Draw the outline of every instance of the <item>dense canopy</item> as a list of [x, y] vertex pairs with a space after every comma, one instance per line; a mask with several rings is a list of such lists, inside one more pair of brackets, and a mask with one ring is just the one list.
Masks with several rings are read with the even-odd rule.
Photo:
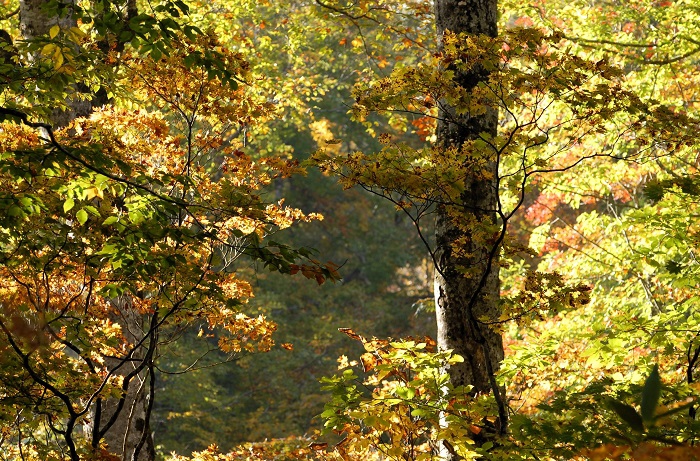
[[0, 12], [0, 460], [237, 460], [241, 459], [398, 460], [699, 460], [697, 409], [700, 348], [699, 177], [700, 8], [694, 1], [328, 0], [175, 0], [6, 0]]

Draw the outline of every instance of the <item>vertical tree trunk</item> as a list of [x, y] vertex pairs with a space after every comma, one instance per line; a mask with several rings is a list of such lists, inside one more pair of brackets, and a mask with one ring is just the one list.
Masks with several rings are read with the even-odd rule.
[[41, 7], [48, 2], [45, 0], [20, 0], [20, 29], [22, 36], [25, 40], [29, 40], [48, 35], [50, 28], [57, 24], [63, 29], [71, 27], [75, 25], [75, 21], [68, 15], [64, 17], [48, 17]]
[[[480, 225], [496, 224], [496, 189], [497, 165], [494, 157], [487, 164], [484, 171], [471, 171], [466, 182], [460, 210], [460, 227], [455, 221], [454, 210], [439, 209], [436, 225], [436, 245], [437, 266], [435, 282], [435, 298], [439, 346], [444, 349], [452, 349], [466, 360], [450, 367], [448, 371], [453, 385], [472, 385], [475, 393], [495, 393], [498, 400], [502, 399], [492, 376], [503, 358], [502, 337], [482, 322], [484, 318], [496, 320], [500, 316], [498, 252], [494, 250], [494, 242], [477, 229]], [[445, 30], [456, 33], [483, 34], [493, 37], [497, 36], [497, 0], [435, 0], [436, 24], [438, 45], [441, 50]], [[482, 134], [496, 136], [498, 114], [495, 108], [488, 109], [482, 116], [457, 115], [453, 109], [443, 104], [437, 131], [438, 145], [443, 148], [460, 148], [467, 142]], [[466, 73], [455, 68], [455, 81], [464, 88], [471, 89], [489, 76], [483, 69], [476, 68]], [[501, 411], [500, 426], [505, 427], [505, 411]], [[454, 247], [459, 240], [459, 249]], [[465, 168], [472, 168], [465, 162]]]
[[[117, 374], [125, 377], [130, 376], [122, 399], [96, 399], [90, 421], [86, 421], [82, 429], [86, 437], [92, 440], [93, 446], [96, 450], [103, 441], [110, 452], [116, 454], [124, 461], [151, 461], [155, 459], [155, 453], [149, 421], [153, 395], [153, 370], [151, 366], [154, 344], [141, 346], [132, 356], [125, 358], [110, 358], [106, 360], [107, 368], [112, 369], [118, 368]], [[75, 26], [77, 21], [72, 17], [70, 7], [65, 17], [49, 17], [41, 8], [48, 0], [20, 0], [20, 29], [24, 40], [30, 40], [49, 35], [50, 28], [57, 24], [63, 29]], [[54, 128], [64, 127], [77, 117], [90, 115], [94, 102], [101, 105], [107, 102], [106, 91], [93, 96], [93, 101], [78, 97], [78, 93], [83, 91], [83, 85], [78, 83], [69, 91], [73, 96], [67, 102], [68, 110], [54, 110], [49, 121]], [[112, 304], [119, 313], [113, 320], [120, 324], [127, 340], [132, 344], [136, 344], [144, 338], [143, 316], [134, 311], [128, 299], [115, 299]], [[135, 15], [135, 0], [127, 0], [130, 15]], [[74, 1], [68, 0], [69, 6]]]
[[[43, 36], [48, 36], [50, 29], [55, 25], [59, 25], [62, 30], [67, 29], [76, 25], [76, 21], [73, 19], [70, 7], [67, 14], [62, 17], [49, 17], [41, 8], [43, 4], [47, 3], [47, 0], [20, 0], [20, 29], [23, 39], [28, 40], [34, 39]], [[61, 110], [57, 109], [53, 111], [50, 122], [56, 128], [64, 127], [77, 117], [89, 115], [93, 107], [90, 102], [77, 97], [77, 91], [73, 90], [73, 95], [67, 103], [68, 110]], [[71, 5], [74, 4], [69, 0], [66, 4]]]
[[[118, 369], [118, 374], [123, 376], [127, 382], [122, 399], [106, 399], [97, 402], [93, 416], [95, 422], [99, 422], [99, 426], [92, 428], [93, 445], [97, 448], [97, 444], [101, 441], [107, 445], [109, 451], [118, 455], [122, 461], [151, 461], [155, 459], [155, 452], [152, 433], [150, 426], [150, 416], [154, 395], [154, 370], [151, 365], [157, 341], [154, 336], [150, 336], [145, 343], [128, 358], [112, 358], [105, 361], [110, 369]], [[131, 344], [136, 344], [143, 340], [150, 325], [144, 323], [145, 316], [133, 310], [129, 297], [123, 297], [111, 301], [119, 313], [116, 319], [121, 325], [126, 340]], [[150, 319], [151, 323], [158, 321], [155, 313]]]

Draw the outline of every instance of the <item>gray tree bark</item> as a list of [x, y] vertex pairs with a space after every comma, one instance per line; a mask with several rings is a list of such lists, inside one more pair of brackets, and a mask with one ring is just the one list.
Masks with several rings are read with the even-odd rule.
[[[107, 446], [109, 451], [118, 455], [122, 461], [154, 461], [155, 451], [150, 423], [150, 418], [154, 395], [154, 370], [151, 366], [157, 343], [157, 338], [154, 333], [146, 339], [146, 332], [150, 327], [149, 323], [157, 322], [157, 315], [145, 316], [132, 309], [130, 297], [123, 297], [111, 301], [119, 313], [115, 319], [121, 326], [126, 340], [131, 344], [143, 343], [130, 357], [110, 358], [105, 361], [109, 369], [118, 370], [117, 374], [122, 376], [125, 382], [121, 399], [101, 399], [96, 402], [93, 414], [94, 421], [91, 427], [91, 434], [95, 448], [102, 440]], [[151, 322], [145, 322], [149, 316]]]
[[57, 24], [63, 29], [71, 27], [75, 25], [75, 21], [68, 15], [61, 17], [50, 17], [41, 9], [42, 5], [46, 4], [47, 0], [20, 0], [20, 30], [22, 35], [25, 40], [29, 40], [43, 36], [48, 35], [50, 28]]
[[[486, 238], [476, 229], [482, 224], [496, 224], [497, 188], [495, 181], [497, 170], [495, 156], [488, 161], [484, 171], [470, 171], [467, 177], [460, 210], [463, 227], [456, 225], [454, 215], [450, 215], [444, 207], [439, 209], [436, 224], [436, 256], [435, 299], [439, 348], [451, 350], [465, 358], [464, 362], [449, 367], [448, 372], [453, 386], [472, 385], [474, 393], [495, 393], [497, 401], [502, 402], [500, 392], [493, 377], [503, 358], [502, 337], [485, 324], [500, 317], [498, 252], [492, 239]], [[435, 0], [436, 25], [438, 45], [441, 50], [445, 32], [489, 35], [494, 38], [497, 34], [497, 0]], [[458, 148], [482, 135], [496, 136], [498, 114], [495, 108], [488, 109], [485, 114], [476, 116], [459, 115], [443, 101], [437, 131], [437, 144], [443, 148]], [[455, 82], [467, 89], [472, 89], [489, 76], [483, 69], [477, 67], [467, 72], [455, 69]], [[505, 429], [505, 411], [499, 411], [501, 419], [498, 424]], [[458, 240], [466, 243], [457, 250], [454, 246]], [[472, 168], [466, 160], [466, 151], [464, 168]]]
[[[47, 3], [47, 0], [20, 0], [20, 29], [23, 39], [30, 40], [44, 36], [48, 36], [51, 27], [58, 24], [61, 29], [67, 29], [76, 25], [76, 21], [72, 18], [71, 9], [68, 9], [68, 14], [62, 17], [49, 17], [41, 8], [43, 4]], [[56, 129], [67, 125], [75, 118], [89, 115], [92, 109], [92, 105], [89, 100], [84, 100], [77, 97], [77, 91], [73, 91], [74, 95], [68, 102], [68, 110], [61, 110], [57, 109], [53, 111], [50, 122]], [[74, 2], [68, 1], [69, 6]]]
[[[145, 365], [152, 360], [155, 337], [140, 347], [128, 358], [109, 358], [105, 361], [110, 370], [118, 369], [117, 373], [128, 379], [122, 399], [96, 399], [90, 420], [84, 424], [83, 429], [86, 437], [92, 440], [93, 447], [97, 449], [102, 441], [106, 444], [110, 452], [116, 454], [124, 461], [151, 461], [155, 459], [155, 453], [149, 420], [153, 397], [153, 368]], [[20, 0], [20, 29], [24, 40], [30, 40], [49, 35], [50, 28], [57, 24], [63, 29], [75, 26], [76, 22], [72, 16], [70, 8], [64, 17], [49, 17], [41, 8], [48, 0]], [[135, 345], [145, 337], [143, 316], [133, 311], [129, 299], [116, 299], [112, 302], [119, 313], [114, 320], [120, 324], [128, 342]], [[91, 100], [78, 97], [79, 84], [72, 91], [74, 96], [67, 102], [68, 110], [54, 110], [49, 121], [54, 128], [64, 127], [77, 117], [89, 115], [93, 107]], [[135, 1], [128, 0], [131, 14], [135, 9]], [[99, 94], [92, 100], [105, 102]], [[75, 0], [68, 0], [69, 6]]]

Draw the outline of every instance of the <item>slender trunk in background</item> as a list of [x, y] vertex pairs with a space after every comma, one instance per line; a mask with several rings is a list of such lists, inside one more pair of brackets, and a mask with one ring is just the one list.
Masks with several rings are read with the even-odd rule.
[[[151, 337], [129, 357], [108, 358], [105, 363], [110, 370], [118, 369], [116, 374], [129, 377], [128, 384], [121, 399], [97, 399], [92, 410], [90, 420], [84, 421], [83, 431], [96, 451], [103, 442], [111, 453], [117, 454], [122, 461], [151, 461], [155, 459], [155, 452], [149, 420], [153, 397], [153, 374], [152, 359], [156, 339]], [[20, 0], [20, 29], [24, 40], [29, 40], [48, 35], [51, 28], [58, 23], [62, 30], [75, 26], [76, 22], [71, 16], [71, 10], [63, 17], [49, 17], [41, 8], [48, 0]], [[102, 90], [86, 99], [77, 97], [78, 93], [88, 91], [78, 82], [70, 92], [75, 96], [67, 100], [68, 110], [54, 110], [49, 121], [54, 128], [64, 127], [77, 117], [88, 116], [91, 112], [94, 105], [104, 105], [107, 101], [106, 92]], [[134, 311], [128, 299], [113, 299], [112, 303], [118, 313], [113, 320], [120, 325], [128, 343], [135, 344], [145, 338], [144, 315]], [[128, 15], [135, 15], [135, 0], [128, 0]]]
[[[498, 252], [492, 253], [494, 243], [476, 231], [467, 230], [484, 223], [496, 223], [497, 192], [496, 188], [497, 166], [494, 158], [485, 165], [485, 171], [472, 171], [468, 177], [462, 197], [461, 224], [468, 224], [460, 229], [446, 209], [439, 209], [436, 223], [437, 267], [435, 282], [435, 298], [439, 347], [451, 350], [465, 358], [464, 362], [453, 365], [447, 370], [453, 386], [472, 385], [474, 393], [493, 393], [495, 385], [493, 376], [503, 358], [503, 346], [501, 336], [482, 323], [480, 319], [498, 319], [500, 315], [499, 304], [499, 279]], [[493, 37], [497, 36], [497, 0], [435, 0], [436, 26], [438, 46], [442, 50], [444, 32], [482, 34]], [[453, 108], [442, 104], [437, 131], [437, 144], [443, 148], [458, 148], [482, 134], [496, 136], [498, 114], [495, 108], [487, 109], [484, 114], [471, 117], [456, 114]], [[470, 90], [489, 76], [482, 68], [475, 68], [466, 72], [455, 69], [455, 82]], [[458, 255], [452, 245], [459, 240], [461, 242]], [[505, 421], [498, 422], [504, 427]]]
[[[118, 455], [122, 461], [154, 461], [155, 451], [150, 423], [150, 417], [154, 395], [154, 370], [152, 364], [157, 338], [153, 336], [147, 338], [142, 347], [138, 348], [125, 364], [123, 358], [106, 359], [107, 366], [111, 369], [119, 367], [117, 374], [128, 380], [122, 399], [101, 399], [96, 402], [93, 417], [100, 425], [91, 427], [93, 445], [96, 449], [100, 441], [106, 444], [110, 452]], [[149, 316], [136, 312], [132, 307], [130, 297], [125, 296], [112, 300], [112, 304], [117, 308], [119, 313], [114, 320], [118, 322], [127, 341], [132, 345], [143, 340], [150, 326], [148, 321], [157, 323], [157, 313]]]
[[[76, 25], [76, 21], [72, 18], [70, 7], [66, 16], [60, 17], [48, 17], [41, 7], [48, 0], [20, 0], [20, 29], [23, 39], [28, 40], [43, 36], [48, 36], [50, 30], [54, 25], [58, 24], [61, 29], [67, 29]], [[67, 101], [68, 110], [54, 110], [50, 122], [56, 128], [64, 127], [77, 117], [89, 115], [92, 109], [91, 102], [75, 97]], [[68, 5], [73, 4], [69, 0]]]

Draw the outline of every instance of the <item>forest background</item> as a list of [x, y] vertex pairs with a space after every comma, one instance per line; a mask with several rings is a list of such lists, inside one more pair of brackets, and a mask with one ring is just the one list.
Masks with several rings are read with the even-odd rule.
[[[372, 458], [421, 459], [438, 456], [443, 438], [451, 439], [458, 456], [503, 459], [690, 459], [696, 455], [696, 365], [700, 356], [697, 245], [697, 106], [700, 8], [692, 1], [577, 2], [501, 2], [497, 42], [455, 38], [454, 49], [437, 51], [432, 2], [216, 1], [210, 2], [95, 2], [71, 6], [56, 1], [3, 3], [2, 74], [2, 303], [1, 447], [4, 459], [104, 459], [116, 452], [122, 457], [214, 456], [213, 443], [231, 458]], [[445, 367], [455, 358], [432, 349], [435, 333], [431, 228], [439, 196], [429, 187], [444, 191], [460, 182], [427, 152], [436, 144], [437, 107], [449, 88], [449, 64], [475, 56], [491, 65], [502, 136], [526, 125], [529, 144], [510, 144], [499, 171], [509, 237], [499, 244], [502, 316], [492, 327], [503, 334], [506, 356], [497, 375], [511, 415], [508, 434], [496, 434], [500, 422], [493, 396], [476, 396], [467, 389], [444, 390]], [[123, 422], [109, 413], [131, 415], [116, 439], [136, 438], [116, 449], [108, 435]], [[143, 410], [145, 423], [136, 426], [136, 407]], [[32, 11], [39, 14], [38, 23], [28, 27]], [[324, 425], [333, 431], [316, 439]]]

